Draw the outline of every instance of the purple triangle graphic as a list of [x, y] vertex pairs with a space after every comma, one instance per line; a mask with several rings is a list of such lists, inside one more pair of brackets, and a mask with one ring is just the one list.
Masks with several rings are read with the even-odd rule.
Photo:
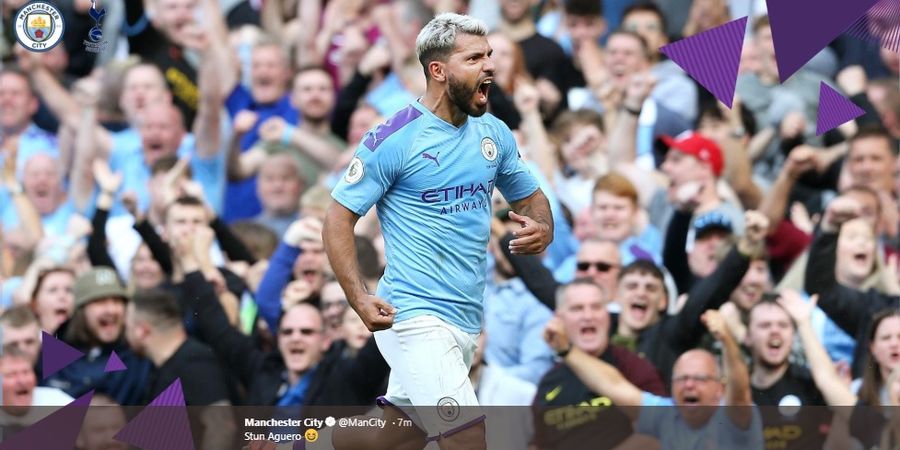
[[846, 34], [895, 52], [900, 51], [900, 0], [880, 0], [871, 8], [847, 30]]
[[743, 17], [720, 26], [661, 47], [660, 51], [667, 56], [729, 108], [732, 107], [741, 54], [746, 27], [747, 17]]
[[866, 113], [864, 110], [852, 102], [835, 90], [823, 82], [820, 85], [820, 92], [817, 122], [817, 136], [822, 134], [862, 115]]
[[57, 372], [83, 356], [85, 354], [45, 332], [42, 332], [43, 337], [42, 346], [42, 379], [46, 379]]
[[833, 40], [846, 30], [877, 2], [877, 0], [767, 0], [767, 5], [780, 81], [784, 82]]
[[92, 390], [62, 408], [30, 426], [20, 431], [11, 437], [3, 436], [4, 440], [0, 445], [0, 450], [37, 449], [74, 449], [76, 439], [82, 427], [83, 421], [94, 392]]
[[127, 369], [125, 365], [118, 356], [114, 350], [112, 352], [105, 367], [104, 372], [112, 372], [123, 371]]
[[194, 445], [185, 404], [180, 378], [175, 381], [158, 396], [119, 432], [113, 438], [117, 440], [145, 450], [194, 450]]

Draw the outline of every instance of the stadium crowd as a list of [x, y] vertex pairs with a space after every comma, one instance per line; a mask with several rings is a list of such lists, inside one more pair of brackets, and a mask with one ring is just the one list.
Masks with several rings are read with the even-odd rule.
[[[897, 154], [900, 135], [899, 54], [849, 36], [840, 36], [787, 81], [779, 84], [771, 30], [762, 0], [305, 0], [102, 0], [104, 52], [87, 51], [91, 1], [57, 1], [67, 27], [61, 43], [46, 53], [28, 52], [6, 26], [0, 47], [0, 314], [3, 420], [28, 425], [49, 413], [30, 406], [61, 406], [93, 389], [95, 405], [146, 405], [179, 377], [191, 410], [197, 448], [226, 449], [239, 440], [240, 424], [225, 405], [303, 407], [320, 405], [353, 406], [364, 412], [383, 394], [390, 369], [333, 275], [320, 236], [330, 193], [368, 132], [424, 93], [425, 79], [414, 49], [417, 33], [437, 12], [464, 12], [487, 22], [496, 70], [488, 110], [512, 128], [521, 154], [550, 200], [555, 222], [554, 242], [541, 257], [510, 253], [513, 229], [506, 202], [496, 193], [491, 205], [439, 191], [428, 194], [447, 215], [493, 208], [481, 345], [470, 375], [482, 405], [531, 407], [518, 435], [493, 436], [488, 417], [488, 448], [723, 448], [895, 448], [900, 430], [880, 409], [900, 405], [900, 180]], [[658, 47], [750, 14], [733, 109], [724, 106], [660, 52]], [[356, 227], [357, 257], [373, 292], [388, 260], [374, 208]], [[820, 136], [815, 133], [819, 84], [824, 81], [852, 100], [866, 114]], [[111, 438], [126, 416], [105, 410], [103, 418], [89, 413], [76, 447], [84, 450], [127, 447]], [[85, 356], [47, 378], [40, 376], [42, 331], [84, 352]], [[2, 0], [2, 22], [9, 25], [24, 0]], [[128, 368], [124, 372], [103, 371], [113, 351]], [[800, 412], [761, 412], [752, 405], [800, 408]]]

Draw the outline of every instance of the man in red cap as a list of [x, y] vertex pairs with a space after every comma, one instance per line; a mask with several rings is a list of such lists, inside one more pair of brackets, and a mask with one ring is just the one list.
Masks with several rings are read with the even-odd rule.
[[743, 232], [743, 213], [740, 207], [723, 199], [718, 188], [718, 181], [724, 169], [724, 160], [722, 151], [715, 141], [692, 131], [687, 131], [674, 138], [665, 135], [662, 140], [669, 148], [660, 169], [669, 177], [670, 184], [665, 193], [661, 190], [655, 194], [648, 208], [651, 222], [662, 230], [666, 230], [675, 209], [694, 212], [695, 217], [707, 212], [716, 211], [731, 219], [736, 235]]

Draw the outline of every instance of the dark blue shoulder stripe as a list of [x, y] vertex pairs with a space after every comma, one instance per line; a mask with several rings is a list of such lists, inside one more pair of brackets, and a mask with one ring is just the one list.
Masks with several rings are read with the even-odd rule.
[[384, 123], [378, 126], [372, 131], [367, 134], [364, 144], [370, 151], [375, 151], [382, 142], [406, 125], [421, 116], [422, 112], [417, 109], [411, 104], [398, 112]]

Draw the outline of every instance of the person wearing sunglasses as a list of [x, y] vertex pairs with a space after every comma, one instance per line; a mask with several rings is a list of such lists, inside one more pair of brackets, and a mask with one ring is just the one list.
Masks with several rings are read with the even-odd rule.
[[562, 356], [564, 364], [571, 370], [592, 390], [609, 398], [613, 404], [634, 407], [620, 409], [636, 423], [635, 432], [657, 438], [663, 450], [674, 449], [726, 448], [733, 449], [764, 449], [761, 415], [752, 401], [748, 370], [737, 344], [728, 331], [724, 321], [717, 311], [707, 311], [703, 317], [703, 324], [723, 347], [723, 361], [721, 369], [714, 356], [706, 350], [696, 349], [685, 352], [677, 360], [671, 377], [672, 398], [662, 397], [643, 390], [632, 383], [616, 367], [601, 359], [593, 357], [570, 343], [560, 321], [551, 321], [545, 331], [545, 338], [550, 346]]
[[[631, 422], [619, 407], [626, 406], [604, 392], [595, 389], [581, 373], [564, 363], [555, 366], [543, 376], [538, 385], [533, 407], [535, 414], [535, 443], [538, 448], [549, 450], [554, 449], [599, 449], [616, 448], [629, 439], [633, 431]], [[550, 346], [566, 362], [568, 352], [577, 351], [588, 358], [604, 362], [621, 374], [624, 380], [641, 390], [663, 395], [665, 391], [664, 383], [651, 363], [609, 339], [610, 315], [606, 308], [607, 298], [601, 287], [589, 278], [580, 278], [568, 284], [563, 285], [558, 289], [555, 315], [548, 326], [565, 335], [568, 346]], [[579, 406], [590, 406], [591, 413], [572, 413]], [[639, 445], [621, 445], [630, 448], [644, 448]]]
[[602, 287], [607, 296], [613, 296], [618, 291], [618, 279], [621, 268], [621, 263], [618, 245], [611, 241], [595, 239], [589, 239], [582, 243], [576, 256], [575, 273], [575, 278], [588, 277]]
[[[374, 339], [369, 339], [355, 357], [344, 358], [344, 341], [332, 341], [326, 332], [325, 322], [319, 309], [308, 302], [296, 303], [279, 311], [272, 327], [276, 334], [277, 349], [272, 351], [261, 350], [253, 337], [244, 334], [230, 324], [212, 286], [199, 270], [198, 258], [207, 253], [212, 243], [211, 231], [201, 228], [183, 237], [175, 247], [176, 256], [185, 273], [185, 296], [194, 300], [199, 336], [220, 358], [246, 390], [243, 403], [249, 405], [265, 405], [296, 408], [312, 405], [347, 406], [373, 404], [387, 377], [390, 368], [381, 356]], [[294, 225], [297, 241], [314, 240], [321, 232], [313, 220], [302, 220]], [[295, 417], [301, 414], [292, 410]]]

